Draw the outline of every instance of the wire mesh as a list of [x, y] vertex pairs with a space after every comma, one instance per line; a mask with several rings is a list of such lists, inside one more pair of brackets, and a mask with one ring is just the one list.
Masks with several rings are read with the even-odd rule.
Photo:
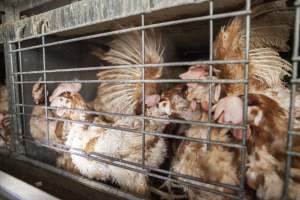
[[[102, 33], [83, 36], [57, 41], [47, 42], [47, 38], [51, 37], [51, 33], [44, 33], [37, 37], [33, 38], [20, 39], [9, 42], [10, 51], [11, 68], [9, 84], [11, 85], [12, 103], [14, 108], [12, 111], [14, 132], [16, 137], [13, 139], [19, 143], [31, 143], [43, 148], [60, 153], [69, 153], [93, 160], [99, 162], [144, 174], [150, 177], [156, 178], [164, 181], [168, 181], [216, 194], [233, 199], [245, 199], [246, 146], [248, 95], [248, 70], [250, 42], [251, 0], [245, 0], [245, 7], [243, 10], [224, 13], [214, 13], [214, 1], [209, 0], [209, 14], [204, 16], [180, 19], [152, 24], [145, 24], [146, 14], [140, 15], [140, 26], [128, 28]], [[64, 108], [64, 110], [71, 111], [80, 111], [80, 113], [103, 116], [111, 116], [127, 118], [135, 118], [142, 121], [142, 125], [140, 129], [120, 127], [97, 123], [78, 120], [73, 120], [50, 116], [49, 112], [60, 108], [48, 106], [47, 91], [51, 86], [60, 83], [80, 83], [84, 84], [121, 83], [125, 84], [132, 83], [142, 83], [142, 92], [141, 115], [137, 115], [105, 112], [68, 108]], [[241, 163], [240, 168], [239, 184], [235, 185], [210, 181], [203, 178], [195, 177], [156, 167], [148, 166], [145, 162], [145, 156], [146, 149], [145, 138], [150, 135], [182, 141], [196, 142], [200, 144], [207, 144], [209, 149], [211, 145], [219, 145], [232, 148], [239, 150]], [[52, 67], [46, 67], [47, 55], [48, 48], [78, 42], [84, 42], [91, 39], [109, 37], [132, 32], [139, 31], [141, 35], [141, 64], [123, 65], [117, 65], [74, 67], [69, 68], [62, 66], [58, 69], [52, 69]], [[77, 149], [51, 141], [49, 130], [49, 122], [56, 121], [80, 124], [86, 126], [100, 127], [102, 128], [129, 132], [142, 135], [142, 146], [141, 151], [142, 163], [137, 163], [95, 152], [87, 152], [83, 149]], [[157, 64], [150, 64], [145, 62], [145, 32], [150, 29], [181, 25], [194, 22], [200, 22], [203, 21], [209, 21], [209, 59], [198, 61], [168, 62]], [[145, 115], [145, 83], [204, 83], [209, 85], [209, 94], [208, 117], [208, 121], [198, 121], [153, 117]], [[239, 60], [215, 60], [213, 55], [214, 27], [214, 20], [226, 18], [240, 16], [245, 18], [245, 54], [243, 59]], [[243, 101], [243, 121], [242, 125], [225, 124], [214, 123], [212, 119], [212, 112], [213, 84], [217, 83], [226, 84], [240, 84], [244, 85]], [[47, 139], [46, 143], [35, 141], [32, 138], [25, 135], [26, 129], [26, 122], [25, 117], [33, 117], [24, 110], [33, 108], [36, 106], [25, 103], [25, 99], [24, 95], [30, 95], [24, 92], [24, 86], [39, 83], [44, 85], [44, 105], [40, 106], [45, 110], [45, 117], [47, 128]], [[49, 80], [49, 76], [56, 73], [81, 72], [94, 71], [108, 69], [124, 69], [133, 67], [142, 69], [142, 74], [141, 79], [131, 80], [124, 79], [98, 80]], [[209, 64], [209, 78], [204, 80], [194, 79], [162, 79], [154, 80], [145, 78], [145, 69], [152, 68], [166, 67], [167, 68], [196, 65], [199, 64]], [[206, 139], [202, 139], [185, 136], [168, 134], [160, 131], [156, 132], [146, 131], [145, 126], [145, 120], [202, 126], [209, 128]], [[213, 66], [219, 64], [244, 64], [244, 70], [243, 79], [239, 80], [213, 79]], [[243, 137], [241, 143], [231, 143], [212, 140], [211, 135], [212, 128], [239, 129], [243, 129]], [[24, 53], [33, 50], [42, 50], [42, 66], [40, 70], [23, 70], [22, 61], [25, 58]], [[290, 161], [292, 156], [297, 156], [299, 153], [291, 151], [291, 135], [295, 133], [290, 124], [289, 129], [289, 134], [287, 160], [287, 172], [290, 168]], [[292, 100], [296, 91], [296, 79], [298, 56], [298, 46], [295, 45], [294, 56], [294, 75], [292, 85]], [[21, 43], [30, 39], [41, 39], [41, 44], [34, 45], [26, 47], [22, 47]], [[24, 76], [33, 76], [40, 75], [44, 78], [38, 81], [32, 80], [24, 80]], [[18, 69], [14, 69], [13, 56], [17, 56], [19, 60]], [[297, 17], [296, 24], [296, 32], [299, 28], [299, 17]], [[224, 188], [223, 192], [212, 187], [215, 186]], [[227, 189], [239, 193], [225, 192]], [[295, 41], [298, 41], [298, 34], [295, 34]], [[297, 7], [297, 16], [299, 12]], [[290, 104], [293, 105], [293, 99]]]

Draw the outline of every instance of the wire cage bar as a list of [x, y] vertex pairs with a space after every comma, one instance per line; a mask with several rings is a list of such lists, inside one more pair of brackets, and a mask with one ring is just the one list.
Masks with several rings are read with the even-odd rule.
[[295, 127], [295, 112], [296, 96], [298, 93], [297, 88], [299, 84], [298, 81], [298, 64], [299, 60], [297, 59], [299, 56], [299, 38], [300, 28], [299, 30], [300, 24], [300, 6], [299, 1], [295, 1], [294, 6], [295, 4], [295, 20], [294, 39], [293, 54], [292, 58], [293, 64], [293, 73], [291, 83], [291, 91], [290, 102], [289, 117], [287, 141], [286, 157], [285, 172], [285, 184], [284, 188], [283, 199], [288, 199], [289, 188], [290, 182], [290, 177], [292, 158], [295, 157], [299, 157], [299, 152], [294, 151], [292, 150], [294, 137], [295, 137], [299, 136], [299, 132]]
[[[249, 93], [248, 89], [249, 83], [249, 60], [251, 29], [251, 0], [244, 0], [244, 6], [241, 10], [222, 13], [215, 12], [214, 0], [208, 0], [201, 3], [208, 3], [207, 15], [199, 16], [190, 16], [172, 20], [148, 24], [147, 12], [138, 15], [138, 25], [131, 27], [123, 27], [115, 30], [93, 34], [87, 34], [58, 40], [52, 39], [57, 35], [42, 30], [42, 33], [34, 37], [18, 38], [8, 42], [9, 66], [6, 66], [9, 76], [7, 80], [11, 98], [12, 142], [13, 152], [17, 152], [19, 158], [35, 164], [74, 178], [70, 173], [54, 167], [45, 167], [43, 163], [30, 159], [26, 150], [28, 144], [44, 149], [61, 154], [75, 155], [84, 158], [103, 164], [143, 174], [148, 177], [164, 182], [172, 183], [233, 199], [246, 199], [246, 181], [247, 147], [248, 109]], [[169, 140], [175, 140], [181, 142], [191, 142], [202, 145], [209, 149], [216, 145], [237, 150], [240, 162], [238, 168], [238, 184], [223, 183], [176, 172], [171, 169], [166, 169], [146, 164], [146, 139], [149, 135]], [[141, 114], [128, 114], [63, 107], [52, 107], [48, 102], [48, 92], [53, 86], [62, 83], [78, 83], [88, 85], [97, 84], [141, 84]], [[137, 31], [141, 38], [140, 47], [140, 64], [99, 65], [71, 67], [62, 65], [56, 66], [48, 65], [48, 59], [52, 48], [60, 48], [65, 45], [88, 42], [93, 39], [103, 40], [124, 34], [132, 33]], [[183, 26], [187, 24], [208, 22], [208, 34], [209, 40], [208, 59], [193, 61], [177, 61], [158, 63], [146, 63], [146, 34], [149, 30]], [[75, 148], [52, 141], [50, 134], [50, 122], [58, 122], [82, 125], [86, 127], [94, 127], [128, 133], [141, 136], [140, 141], [140, 147], [141, 162], [135, 162], [103, 153]], [[186, 84], [189, 83], [199, 83], [208, 85], [208, 121], [188, 120], [150, 116], [146, 114], [146, 84]], [[234, 18], [232, 17], [240, 17], [244, 19], [244, 39], [243, 50], [244, 54], [242, 59], [215, 60], [214, 55], [214, 42], [217, 20]], [[241, 124], [216, 123], [213, 118], [213, 84], [220, 84], [224, 85], [235, 84], [243, 85], [243, 119]], [[299, 49], [300, 3], [295, 2], [296, 12], [293, 60], [293, 77], [291, 81], [291, 92], [285, 173], [285, 181], [283, 198], [288, 200], [288, 187], [292, 157], [300, 156], [299, 152], [292, 151], [293, 137], [300, 134], [293, 126], [295, 98], [297, 92], [298, 76]], [[34, 84], [40, 84], [43, 88], [43, 105], [38, 105], [46, 113], [43, 119], [46, 123], [47, 141], [38, 141], [28, 136], [28, 118], [36, 117], [32, 114], [28, 114], [28, 110], [33, 110], [36, 106], [25, 101], [27, 94], [25, 87], [29, 87]], [[176, 67], [183, 68], [196, 65], [208, 65], [208, 79], [187, 79], [171, 78], [147, 79], [145, 70], [149, 69], [168, 68], [172, 69]], [[58, 80], [49, 78], [58, 74], [96, 72], [100, 70], [123, 69], [131, 68], [141, 69], [141, 79], [99, 79], [95, 77], [91, 79]], [[142, 124], [139, 128], [131, 128], [78, 119], [74, 120], [61, 117], [52, 116], [51, 113], [63, 108], [65, 112], [79, 112], [85, 115], [115, 117], [126, 119], [134, 119]], [[146, 125], [149, 121], [154, 122], [205, 127], [208, 131], [205, 139], [167, 133], [160, 131], [150, 131], [146, 129]], [[214, 65], [237, 64], [243, 65], [243, 79], [213, 79]], [[223, 129], [242, 129], [242, 140], [235, 143], [216, 140], [212, 139], [212, 132], [214, 128]], [[34, 67], [27, 70], [23, 63], [24, 59], [32, 59], [30, 51], [40, 51], [41, 62], [34, 63]], [[139, 198], [124, 194], [124, 198]], [[22, 45], [30, 41], [35, 41], [28, 45]], [[38, 76], [42, 77], [38, 80], [34, 79]], [[115, 190], [122, 195], [125, 193]], [[75, 178], [83, 181], [83, 178]]]

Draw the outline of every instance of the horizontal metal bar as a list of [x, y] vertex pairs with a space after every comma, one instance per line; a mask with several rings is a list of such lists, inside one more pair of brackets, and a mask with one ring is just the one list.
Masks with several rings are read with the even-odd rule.
[[246, 80], [240, 80], [220, 79], [204, 79], [206, 80], [200, 79], [158, 79], [152, 80], [154, 79], [149, 80], [145, 79], [146, 80], [138, 79], [134, 80], [122, 79], [114, 80], [116, 79], [111, 79], [109, 80], [69, 80], [45, 81], [17, 81], [9, 82], [9, 84], [33, 84], [37, 83], [46, 84], [67, 83], [122, 83], [126, 84], [139, 83], [202, 83], [207, 84], [211, 83], [232, 84], [245, 84], [249, 82]]
[[[203, 179], [182, 174], [176, 173], [145, 165], [120, 159], [102, 154], [97, 153], [93, 152], [88, 154], [83, 151], [79, 149], [70, 149], [57, 147], [53, 146], [49, 146], [32, 140], [24, 138], [23, 140], [34, 144], [41, 147], [49, 149], [53, 151], [68, 153], [87, 158], [95, 161], [100, 163], [104, 163], [110, 165], [133, 171], [144, 174], [148, 176], [154, 177], [159, 179], [168, 180], [169, 178], [150, 172], [152, 171], [160, 173], [165, 173], [163, 174], [170, 176], [168, 175], [174, 176], [178, 178], [183, 178], [194, 181], [198, 181], [198, 182], [225, 188], [233, 190], [239, 190], [239, 187], [238, 187], [234, 185], [227, 184], [208, 181]], [[223, 192], [216, 191], [214, 190], [209, 191], [212, 192], [218, 192], [223, 195]], [[199, 185], [191, 184], [189, 185], [193, 187], [198, 186]], [[174, 181], [178, 181], [179, 183], [183, 183], [182, 182], [178, 180], [172, 180]], [[206, 187], [201, 187], [201, 189], [206, 189]]]
[[143, 68], [143, 67], [147, 68], [166, 67], [189, 66], [200, 64], [214, 65], [221, 64], [245, 64], [249, 62], [245, 60], [214, 60], [210, 61], [204, 60], [202, 61], [181, 62], [180, 62], [158, 63], [160, 64], [142, 64], [124, 65], [100, 66], [90, 67], [70, 68], [60, 67], [60, 69], [46, 70], [39, 70], [23, 72], [15, 72], [13, 73], [14, 75], [23, 74], [23, 75], [30, 74], [53, 73], [73, 72], [76, 71], [92, 71], [96, 70], [115, 69], [121, 69], [134, 67], [139, 68]]
[[[152, 135], [165, 138], [175, 139], [194, 142], [202, 143], [207, 144], [218, 145], [227, 147], [240, 149], [245, 148], [243, 145], [233, 143], [211, 140], [201, 139], [183, 136], [167, 134], [158, 132], [153, 132], [145, 131], [134, 129], [127, 128], [108, 125], [98, 124], [88, 122], [78, 121], [60, 118], [49, 117], [44, 120], [60, 121], [79, 124], [92, 126], [122, 131], [126, 131], [132, 133], [151, 135]], [[30, 114], [18, 113], [18, 114], [15, 115], [33, 116]], [[158, 118], [153, 118], [152, 120], [162, 121], [165, 119]], [[213, 124], [203, 122], [203, 124], [207, 124], [207, 126], [213, 126]], [[202, 124], [202, 122], [194, 122], [197, 123]], [[191, 123], [191, 121], [188, 121], [188, 123]], [[220, 124], [216, 124], [221, 126], [223, 126]], [[244, 127], [240, 128], [244, 130]], [[174, 121], [175, 120], [171, 120], [169, 121]], [[164, 121], [167, 122], [169, 122], [168, 121]], [[230, 126], [232, 125], [227, 125]]]
[[291, 79], [290, 82], [292, 84], [299, 84], [300, 83], [300, 79], [296, 78], [297, 79]]
[[[46, 110], [46, 108], [51, 110], [62, 109], [60, 108], [70, 111], [78, 111], [86, 114], [99, 115], [111, 116], [126, 117], [130, 117], [139, 119], [143, 119], [156, 121], [163, 122], [168, 122], [181, 124], [185, 124], [203, 126], [208, 126], [216, 128], [224, 128], [241, 129], [245, 129], [245, 127], [241, 125], [227, 124], [212, 123], [207, 121], [196, 121], [190, 120], [172, 119], [166, 118], [154, 117], [148, 116], [134, 115], [119, 113], [103, 112], [86, 110], [70, 108], [58, 107], [54, 107], [42, 105], [38, 105]], [[20, 104], [16, 104], [16, 106], [25, 107], [29, 107], [33, 108], [37, 105]], [[93, 125], [93, 122], [89, 124]], [[28, 114], [26, 115], [33, 116], [29, 114]], [[25, 113], [20, 113], [23, 114]]]
[[293, 156], [298, 157], [300, 158], [300, 152], [291, 151], [287, 151], [287, 153], [289, 156]]
[[300, 136], [300, 131], [288, 131], [288, 135], [289, 134], [293, 136]]
[[59, 200], [59, 199], [29, 184], [6, 173], [2, 171], [0, 171], [0, 197], [2, 200], [1, 196], [4, 196], [9, 199], [24, 200], [42, 200], [40, 199], [47, 200]]
[[[39, 45], [11, 50], [10, 53], [18, 52], [23, 51], [46, 47], [57, 45], [65, 44], [73, 42], [91, 39], [102, 37], [112, 36], [114, 35], [136, 31], [162, 27], [175, 25], [189, 23], [208, 20], [221, 19], [227, 17], [232, 17], [239, 16], [248, 15], [252, 12], [249, 10], [243, 10], [241, 11], [236, 11], [218, 14], [213, 15], [209, 15], [178, 20], [174, 20], [166, 22], [159, 23], [142, 26], [129, 28], [125, 29], [108, 32], [85, 36], [69, 39], [55, 42], [47, 43], [44, 45]], [[13, 41], [9, 41], [9, 43], [14, 43], [26, 40], [27, 39], [21, 39]], [[45, 33], [47, 34], [42, 34], [35, 37], [33, 38], [37, 38], [42, 36], [49, 35], [49, 33]]]
[[297, 61], [295, 62], [300, 61], [300, 56], [296, 56], [292, 58], [292, 61]]

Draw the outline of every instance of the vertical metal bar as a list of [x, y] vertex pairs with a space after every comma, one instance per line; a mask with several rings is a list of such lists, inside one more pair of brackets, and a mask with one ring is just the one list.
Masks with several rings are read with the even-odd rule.
[[[145, 64], [145, 31], [146, 30], [142, 29], [141, 33], [142, 39], [141, 37], [142, 47], [141, 46], [142, 53], [142, 64]], [[144, 118], [145, 114], [145, 84], [143, 81], [142, 86], [142, 115]], [[142, 138], [142, 164], [145, 165], [145, 133], [143, 133]], [[144, 27], [145, 24], [144, 19], [144, 14], [142, 14], [141, 17], [141, 26]], [[145, 78], [145, 69], [146, 68], [142, 67], [142, 79], [144, 82]], [[145, 120], [143, 117], [142, 124], [142, 131], [145, 131]]]
[[[6, 79], [7, 83], [5, 84], [8, 86], [9, 92], [9, 104], [11, 120], [12, 120], [11, 125], [11, 142], [10, 146], [11, 146], [13, 151], [15, 151], [19, 153], [24, 153], [25, 149], [24, 145], [20, 144], [19, 143], [19, 133], [22, 131], [19, 127], [20, 120], [19, 119], [16, 111], [20, 109], [16, 108], [16, 103], [17, 103], [19, 99], [18, 88], [16, 88], [15, 83], [15, 78], [13, 72], [16, 71], [17, 73], [17, 69], [16, 54], [12, 53], [13, 49], [15, 48], [15, 44], [6, 42], [8, 43], [4, 43], [5, 66], [6, 72]], [[19, 12], [15, 10], [15, 8], [9, 6], [5, 6], [5, 17], [3, 23], [8, 22], [15, 21], [19, 16]]]
[[[212, 61], [213, 59], [213, 19], [210, 19], [209, 22], [209, 61]], [[210, 123], [212, 119], [211, 108], [212, 110], [212, 83], [209, 83], [209, 101], [208, 106], [209, 104], [208, 113], [208, 122]], [[213, 0], [210, 0], [209, 3], [209, 15], [212, 16], [213, 14]], [[210, 63], [209, 68], [209, 80], [211, 80], [212, 79], [213, 71], [212, 65]], [[209, 125], [208, 129], [208, 133], [207, 138], [210, 142], [211, 138], [211, 128]], [[208, 145], [207, 144], [208, 148], [210, 147], [209, 143]]]
[[[18, 52], [19, 64], [19, 71], [22, 72], [23, 72], [22, 59], [22, 52]], [[21, 89], [21, 103], [24, 103], [25, 99], [24, 98], [24, 85], [22, 84], [20, 85]], [[26, 122], [25, 120], [25, 116], [20, 116], [22, 119], [22, 130], [25, 130], [25, 126]], [[25, 109], [26, 108], [22, 107], [20, 109], [22, 113], [25, 113]], [[23, 82], [23, 74], [20, 74], [20, 81]], [[18, 42], [18, 49], [22, 48], [21, 47], [21, 42]]]
[[17, 142], [19, 138], [18, 137], [20, 132], [18, 122], [18, 114], [17, 109], [15, 105], [16, 105], [16, 95], [15, 82], [15, 78], [13, 72], [14, 74], [13, 57], [13, 53], [11, 52], [12, 48], [12, 44], [9, 44], [10, 60], [10, 72], [11, 72], [10, 76], [10, 80], [12, 84], [11, 86], [12, 108], [14, 114], [12, 114], [13, 122], [13, 128], [12, 141], [12, 145], [14, 149], [14, 151], [18, 152], [17, 146]]
[[45, 48], [44, 44], [45, 46], [45, 36], [42, 36], [42, 46], [43, 44], [42, 52], [43, 68], [44, 72], [43, 73], [43, 77], [45, 82], [44, 85], [44, 96], [45, 112], [46, 116], [45, 118], [46, 122], [47, 136], [47, 145], [51, 144], [50, 143], [49, 130], [48, 111], [47, 106], [48, 106], [47, 97], [47, 78], [45, 70], [46, 70], [46, 61]]
[[[300, 27], [299, 29], [300, 23], [300, 9], [297, 5], [295, 17], [295, 31], [294, 38], [293, 59], [293, 69], [292, 80], [293, 80], [297, 79], [298, 69], [298, 61], [294, 58], [298, 57], [299, 45], [299, 35]], [[289, 116], [288, 131], [287, 142], [287, 146], [286, 148], [287, 152], [291, 150], [292, 146], [292, 141], [293, 137], [290, 133], [290, 131], [293, 131], [294, 113], [294, 108], [296, 92], [296, 83], [292, 82], [290, 98]], [[288, 199], [288, 191], [290, 172], [291, 161], [291, 157], [292, 156], [287, 153], [286, 153], [285, 174], [285, 179], [283, 191], [283, 195], [282, 199]]]
[[[240, 169], [241, 173], [240, 184], [240, 190], [241, 190], [240, 194], [240, 198], [244, 200], [245, 193], [244, 189], [245, 182], [246, 162], [246, 144], [247, 124], [248, 103], [248, 82], [244, 83], [244, 95], [243, 116], [243, 125], [245, 128], [243, 131], [242, 141], [242, 145], [245, 147], [241, 149], [241, 164]], [[250, 31], [251, 15], [247, 13], [246, 17], [245, 30], [246, 37], [245, 38], [245, 47], [244, 58], [247, 62], [244, 66], [244, 80], [248, 81], [248, 77], [249, 69], [248, 71], [249, 65], [248, 65], [249, 59], [250, 39]], [[246, 10], [249, 11], [251, 10], [251, 0], [246, 0]]]

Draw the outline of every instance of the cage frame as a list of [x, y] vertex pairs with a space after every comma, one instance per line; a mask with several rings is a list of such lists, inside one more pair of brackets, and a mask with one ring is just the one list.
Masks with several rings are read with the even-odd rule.
[[[143, 88], [142, 93], [143, 111], [142, 116], [100, 112], [92, 111], [82, 111], [86, 113], [105, 115], [132, 117], [142, 119], [142, 130], [138, 131], [90, 123], [82, 122], [82, 124], [127, 131], [139, 133], [143, 135], [143, 147], [145, 147], [145, 136], [148, 134], [163, 137], [191, 141], [207, 144], [216, 144], [240, 149], [242, 158], [240, 159], [245, 160], [246, 154], [246, 133], [248, 90], [248, 70], [249, 56], [250, 28], [251, 0], [244, 0], [246, 9], [242, 10], [218, 14], [213, 14], [214, 5], [213, 0], [201, 0], [199, 4], [209, 1], [209, 15], [185, 19], [173, 20], [169, 22], [162, 22], [149, 25], [145, 25], [145, 13], [150, 12], [146, 9], [139, 13], [141, 25], [135, 27], [85, 36], [54, 42], [47, 43], [45, 39], [49, 35], [56, 33], [55, 31], [47, 32], [47, 27], [43, 27], [41, 33], [23, 38], [16, 37], [5, 44], [5, 51], [7, 75], [7, 82], [10, 88], [11, 96], [10, 105], [13, 123], [12, 128], [13, 132], [18, 134], [13, 139], [13, 143], [9, 150], [13, 149], [19, 154], [24, 154], [25, 150], [19, 144], [23, 141], [31, 142], [44, 148], [48, 148], [54, 151], [69, 152], [93, 159], [98, 156], [103, 158], [98, 160], [104, 163], [107, 156], [94, 153], [87, 154], [76, 149], [68, 149], [56, 144], [50, 146], [49, 135], [49, 128], [47, 128], [48, 132], [48, 144], [42, 144], [35, 141], [31, 141], [22, 135], [22, 130], [24, 122], [20, 122], [26, 114], [22, 111], [26, 107], [33, 107], [33, 105], [28, 105], [21, 101], [24, 97], [23, 84], [42, 83], [45, 87], [45, 99], [47, 84], [75, 82], [86, 83], [114, 83], [118, 82], [129, 83], [143, 83]], [[212, 83], [233, 84], [238, 83], [244, 85], [244, 92], [243, 125], [222, 124], [206, 122], [190, 121], [170, 119], [167, 120], [162, 118], [148, 117], [144, 115], [145, 105], [145, 94], [144, 83], [186, 83], [188, 82], [197, 83], [205, 83], [209, 84], [209, 112], [212, 109]], [[140, 31], [142, 35], [142, 56], [143, 63], [139, 65], [96, 66], [80, 68], [46, 69], [46, 48], [52, 46], [65, 44], [95, 38], [99, 38], [131, 32], [132, 31]], [[144, 32], [148, 29], [163, 27], [188, 23], [198, 21], [209, 21], [210, 40], [209, 59], [204, 61], [180, 62], [174, 62], [159, 64], [145, 64]], [[230, 17], [244, 16], [246, 20], [246, 33], [245, 58], [241, 60], [213, 60], [213, 20]], [[203, 126], [207, 126], [209, 130], [213, 127], [220, 128], [243, 128], [243, 138], [241, 144], [228, 144], [210, 140], [210, 130], [208, 136], [209, 140], [183, 137], [174, 135], [172, 136], [162, 133], [149, 132], [145, 131], [145, 120], [154, 120]], [[142, 80], [96, 80], [64, 81], [47, 81], [47, 73], [62, 73], [70, 71], [79, 71], [120, 68], [128, 68], [131, 67], [143, 68]], [[209, 80], [181, 80], [175, 79], [145, 80], [144, 75], [144, 68], [150, 67], [191, 66], [195, 64], [209, 64]], [[220, 79], [216, 80], [212, 80], [212, 64], [244, 64], [245, 68], [244, 73], [244, 79], [240, 80], [224, 80]], [[42, 49], [43, 55], [43, 70], [28, 71], [24, 72], [22, 69], [22, 51]], [[239, 191], [239, 196], [226, 195], [232, 199], [240, 199], [244, 197], [245, 193], [244, 189], [245, 175], [245, 161], [242, 161], [241, 170], [241, 179], [238, 187], [227, 184], [209, 182], [209, 184]], [[142, 167], [141, 173], [155, 177], [160, 177], [151, 171], [161, 173], [165, 170], [156, 169], [144, 165], [145, 149], [142, 148], [143, 163], [139, 165], [110, 157], [109, 159], [114, 160], [116, 166], [121, 163], [135, 167]], [[299, 81], [295, 75], [297, 71], [299, 56], [295, 49], [299, 47], [294, 44], [293, 62], [294, 68], [292, 84], [291, 105], [293, 105], [293, 100], [295, 97], [295, 86]], [[289, 138], [287, 152], [286, 179], [288, 180], [291, 156], [300, 156], [290, 151], [291, 143]], [[29, 75], [31, 74], [42, 74], [45, 81], [23, 81], [23, 75]], [[48, 106], [46, 101], [43, 107], [46, 111], [46, 121], [51, 120], [73, 122], [72, 120], [61, 119], [48, 116], [48, 110], [58, 109], [57, 108]], [[21, 42], [28, 40], [40, 38], [42, 44], [21, 48]], [[203, 190], [226, 196], [223, 192], [212, 191], [208, 188], [204, 188], [198, 187]], [[187, 178], [193, 180], [192, 177], [169, 173], [168, 176], [175, 176]], [[78, 25], [71, 27], [70, 29], [81, 28], [92, 24]], [[299, 17], [296, 17], [295, 30], [299, 30]], [[295, 133], [291, 129], [291, 122], [289, 122], [289, 137]], [[31, 160], [37, 165], [45, 166], [37, 161]], [[295, 33], [295, 41], [299, 41], [299, 36]], [[300, 8], [297, 7], [297, 16], [300, 16]], [[145, 5], [150, 5], [149, 0], [144, 0]], [[194, 179], [205, 183], [205, 181], [198, 178]], [[292, 120], [292, 106], [291, 106], [290, 115]], [[300, 6], [299, 0], [295, 5]], [[57, 169], [64, 175], [63, 170]], [[77, 109], [67, 109], [69, 110], [78, 111]], [[208, 118], [211, 119], [211, 111]], [[65, 31], [68, 29], [63, 29], [59, 31]], [[136, 168], [131, 168], [131, 170], [136, 170]], [[284, 190], [287, 191], [287, 185]], [[24, 160], [29, 158], [23, 157]], [[283, 195], [287, 195], [286, 191]], [[67, 175], [72, 176], [77, 177], [74, 175]]]

